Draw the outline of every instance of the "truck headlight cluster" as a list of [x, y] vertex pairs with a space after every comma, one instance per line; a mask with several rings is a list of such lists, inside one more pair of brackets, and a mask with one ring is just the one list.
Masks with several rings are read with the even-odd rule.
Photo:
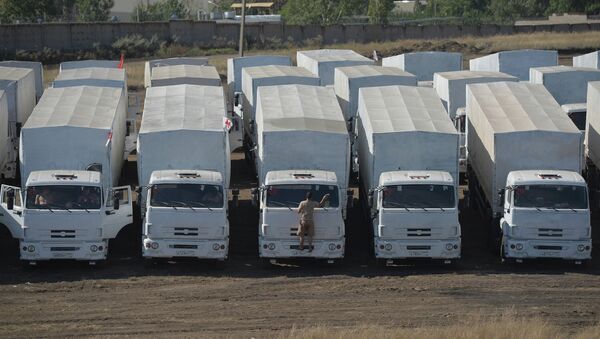
[[447, 243], [446, 246], [445, 245], [447, 251], [451, 251], [454, 247], [454, 245], [450, 243]]
[[388, 243], [389, 244], [385, 244], [385, 250], [390, 251], [392, 250], [392, 245]]
[[145, 244], [146, 248], [150, 249], [150, 248], [155, 250], [159, 248], [159, 243], [155, 242], [148, 242]]
[[212, 248], [214, 251], [218, 251], [220, 249], [220, 245], [218, 243], [214, 243], [212, 247]]
[[328, 247], [330, 251], [334, 251], [336, 249], [336, 245], [334, 243], [330, 243], [328, 246]]
[[93, 252], [97, 252], [98, 250], [98, 246], [94, 245], [91, 245], [90, 247], [90, 251]]
[[523, 244], [519, 243], [516, 244], [516, 249], [520, 251], [521, 250], [523, 249]]
[[590, 250], [590, 246], [588, 245], [581, 244], [577, 246], [577, 250], [580, 252], [582, 252], [587, 250], [588, 251]]
[[34, 245], [30, 245], [26, 247], [23, 247], [23, 250], [29, 252], [35, 252], [36, 249]]
[[276, 246], [274, 243], [269, 243], [268, 245], [268, 249], [271, 250], [275, 250]]

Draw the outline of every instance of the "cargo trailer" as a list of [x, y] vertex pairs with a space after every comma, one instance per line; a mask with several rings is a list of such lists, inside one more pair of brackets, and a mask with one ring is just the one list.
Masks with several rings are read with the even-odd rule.
[[320, 78], [320, 86], [330, 86], [334, 84], [334, 74], [335, 68], [339, 67], [363, 65], [373, 65], [374, 61], [351, 50], [337, 49], [322, 49], [320, 50], [316, 50], [298, 51], [296, 57], [298, 67], [302, 67], [308, 70], [312, 73]]
[[525, 49], [521, 50], [504, 51], [473, 59], [470, 60], [470, 70], [475, 71], [489, 71], [502, 72], [517, 77], [521, 81], [529, 81], [529, 75], [530, 68], [535, 67], [555, 66], [558, 65], [558, 52], [554, 50], [539, 50]]
[[395, 67], [415, 75], [422, 86], [431, 87], [434, 75], [434, 73], [441, 72], [459, 71], [462, 70], [462, 54], [454, 52], [444, 52], [427, 51], [423, 52], [415, 52], [402, 54], [382, 59], [382, 66], [391, 67]]

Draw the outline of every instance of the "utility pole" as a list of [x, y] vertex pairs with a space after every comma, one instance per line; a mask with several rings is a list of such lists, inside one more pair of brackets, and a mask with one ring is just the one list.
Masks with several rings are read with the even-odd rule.
[[239, 56], [243, 58], [244, 52], [244, 34], [245, 22], [246, 4], [246, 0], [242, 0], [241, 21], [240, 30], [239, 51]]

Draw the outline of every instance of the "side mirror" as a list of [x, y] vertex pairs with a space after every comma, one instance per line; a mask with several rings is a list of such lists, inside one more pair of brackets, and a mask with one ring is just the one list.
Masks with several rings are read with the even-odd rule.
[[6, 200], [7, 208], [8, 210], [12, 210], [14, 209], [15, 195], [14, 191], [12, 189], [8, 189], [10, 190], [7, 190], [7, 202]]
[[373, 190], [369, 190], [368, 195], [367, 204], [368, 202], [369, 207], [373, 207], [373, 202], [374, 192]]
[[255, 129], [255, 121], [253, 120], [252, 119], [249, 123], [249, 130], [250, 134], [253, 134]]
[[239, 189], [232, 189], [231, 192], [233, 200], [232, 198], [232, 200], [233, 206], [238, 207], [239, 205]]
[[137, 186], [139, 187], [136, 187], [135, 191], [137, 194], [141, 194], [142, 192], [143, 187], [141, 186]]
[[252, 199], [252, 206], [256, 207], [258, 206], [259, 194], [259, 190], [257, 188], [253, 188], [251, 191]]
[[239, 106], [240, 98], [240, 94], [238, 93], [234, 95], [234, 106]]
[[117, 194], [114, 194], [113, 199], [113, 209], [115, 210], [119, 210], [120, 206], [120, 200]]
[[501, 189], [499, 189], [497, 193], [498, 193], [498, 199], [499, 197], [498, 205], [502, 207], [503, 206], [504, 206], [505, 193], [505, 189], [503, 188]]
[[347, 207], [348, 209], [353, 207], [354, 199], [354, 194], [353, 190], [349, 189], [347, 191]]

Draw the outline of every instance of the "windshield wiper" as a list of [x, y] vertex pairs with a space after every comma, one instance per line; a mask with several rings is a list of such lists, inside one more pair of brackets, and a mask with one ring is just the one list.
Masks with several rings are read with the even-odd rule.
[[271, 201], [267, 203], [270, 203], [275, 204], [280, 206], [282, 207], [286, 207], [291, 211], [293, 211], [292, 208], [284, 203], [277, 201]]
[[87, 213], [90, 213], [88, 209], [82, 206], [82, 205], [78, 203], [74, 203], [72, 204], [77, 205], [75, 206], [85, 210]]
[[47, 205], [36, 205], [39, 206], [38, 209], [46, 209], [50, 211], [52, 213], [54, 213], [53, 209], [51, 208]]
[[[65, 206], [52, 205], [55, 209], [64, 210], [69, 211], [67, 212], [72, 213], [72, 211]], [[47, 206], [49, 206], [52, 204], [47, 204]]]
[[191, 206], [191, 205], [184, 202], [178, 201], [170, 201], [173, 203], [183, 205], [181, 206], [189, 208], [194, 211], [196, 210]]
[[387, 201], [389, 202], [384, 202], [384, 204], [388, 204], [398, 208], [403, 208], [407, 211], [409, 211], [409, 209], [407, 207], [395, 202], [391, 202]]

